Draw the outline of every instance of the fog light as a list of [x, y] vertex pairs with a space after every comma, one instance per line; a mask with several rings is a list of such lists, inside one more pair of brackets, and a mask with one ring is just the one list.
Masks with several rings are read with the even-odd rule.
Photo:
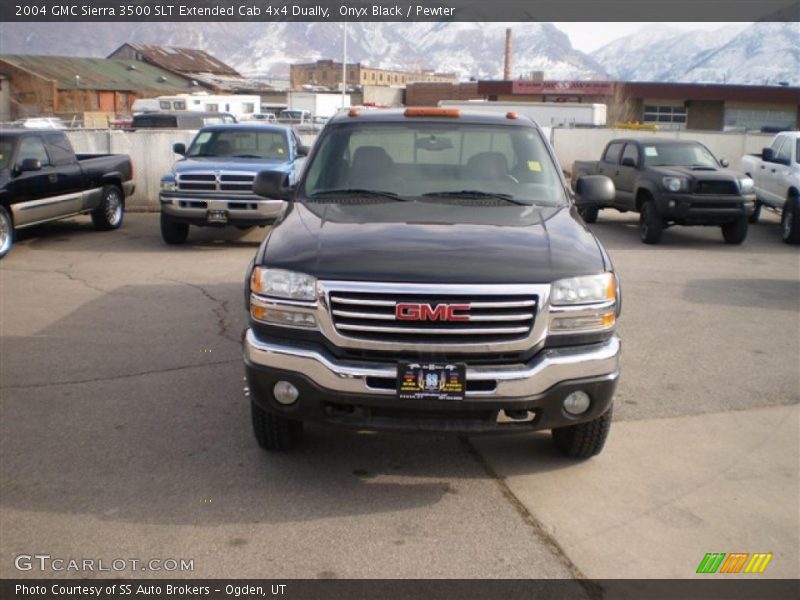
[[289, 405], [295, 402], [299, 395], [298, 389], [290, 383], [286, 381], [280, 381], [273, 387], [273, 393], [276, 401], [284, 405]]
[[590, 396], [586, 392], [578, 390], [568, 395], [563, 402], [564, 408], [570, 415], [580, 415], [584, 413], [589, 409], [591, 402]]

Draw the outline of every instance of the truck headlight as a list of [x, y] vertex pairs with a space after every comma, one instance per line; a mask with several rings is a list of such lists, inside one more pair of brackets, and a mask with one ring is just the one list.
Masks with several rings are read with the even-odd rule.
[[556, 306], [597, 303], [616, 300], [617, 283], [613, 273], [607, 272], [596, 275], [584, 276], [559, 280], [553, 283], [550, 300], [550, 304]]
[[160, 187], [161, 191], [169, 192], [173, 192], [177, 190], [177, 183], [173, 180], [161, 180]]
[[666, 189], [672, 192], [688, 191], [689, 187], [689, 183], [688, 179], [680, 177], [662, 177], [662, 183], [665, 188]]
[[740, 193], [744, 194], [754, 193], [754, 180], [748, 177], [739, 179]]
[[263, 267], [257, 267], [252, 270], [250, 285], [252, 292], [260, 295], [299, 300], [312, 301], [316, 300], [316, 278], [305, 274], [281, 269], [271, 269]]
[[565, 279], [553, 282], [550, 300], [550, 331], [554, 334], [603, 332], [611, 330], [615, 324], [618, 311], [618, 287], [616, 278], [613, 273], [608, 272], [602, 274]]

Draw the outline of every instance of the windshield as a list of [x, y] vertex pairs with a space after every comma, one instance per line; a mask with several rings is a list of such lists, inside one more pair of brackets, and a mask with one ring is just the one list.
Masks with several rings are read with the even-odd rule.
[[225, 131], [200, 131], [187, 151], [187, 157], [231, 157], [279, 160], [286, 160], [289, 156], [289, 149], [286, 134], [280, 131], [229, 130]]
[[12, 138], [4, 137], [0, 139], [0, 170], [5, 169], [9, 164], [11, 159], [11, 155], [13, 151], [13, 143]]
[[687, 166], [713, 168], [717, 168], [719, 164], [711, 152], [704, 145], [697, 143], [689, 143], [685, 144], [644, 144], [644, 164], [651, 167], [664, 166]]
[[327, 128], [319, 142], [319, 148], [309, 166], [301, 194], [313, 200], [315, 196], [331, 201], [337, 191], [380, 192], [385, 199], [422, 199], [430, 201], [477, 201], [488, 198], [498, 201], [512, 201], [516, 203], [557, 205], [564, 204], [567, 200], [559, 175], [538, 130], [518, 125], [447, 123], [402, 122], [398, 123], [354, 123]]

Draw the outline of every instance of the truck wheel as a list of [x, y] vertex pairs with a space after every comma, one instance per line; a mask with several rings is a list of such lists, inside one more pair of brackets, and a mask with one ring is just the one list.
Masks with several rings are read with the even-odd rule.
[[597, 207], [583, 207], [578, 209], [578, 211], [585, 223], [590, 224], [594, 223], [598, 220], [599, 210]]
[[722, 234], [725, 242], [729, 244], [740, 244], [746, 239], [748, 228], [748, 219], [745, 217], [741, 217], [735, 221], [721, 225]]
[[754, 224], [758, 223], [760, 216], [762, 208], [762, 203], [758, 200], [756, 200], [754, 206], [754, 210], [748, 219], [749, 223]]
[[641, 207], [639, 223], [641, 240], [646, 244], [657, 244], [661, 239], [664, 227], [663, 221], [658, 212], [654, 200], [646, 200]]
[[790, 196], [786, 201], [783, 208], [781, 222], [781, 231], [783, 241], [788, 244], [800, 244], [800, 199], [796, 196]]
[[609, 433], [612, 417], [612, 409], [610, 409], [601, 416], [593, 420], [575, 425], [552, 429], [552, 440], [560, 453], [570, 458], [586, 459], [596, 455], [602, 451]]
[[286, 451], [295, 447], [302, 437], [303, 422], [287, 419], [264, 410], [251, 400], [251, 408], [252, 422], [254, 434], [259, 446], [263, 449], [269, 451]]
[[0, 258], [4, 257], [10, 250], [14, 241], [14, 229], [13, 220], [9, 211], [4, 206], [0, 206]]
[[166, 244], [175, 245], [183, 244], [188, 239], [189, 226], [188, 224], [176, 222], [169, 216], [162, 212], [160, 216], [160, 225], [162, 238]]
[[122, 190], [118, 187], [114, 185], [105, 185], [102, 190], [102, 198], [98, 207], [90, 213], [94, 227], [98, 230], [103, 231], [118, 229], [122, 224], [124, 217], [124, 202]]

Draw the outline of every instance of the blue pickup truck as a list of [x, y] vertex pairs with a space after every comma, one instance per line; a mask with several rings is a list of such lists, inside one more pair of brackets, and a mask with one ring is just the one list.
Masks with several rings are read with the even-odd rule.
[[301, 141], [296, 132], [289, 127], [250, 123], [215, 125], [201, 129], [187, 149], [183, 143], [174, 144], [173, 151], [183, 157], [174, 164], [172, 170], [161, 179], [160, 201], [162, 238], [168, 244], [183, 244], [187, 239], [190, 225], [215, 227], [232, 226], [243, 228], [268, 225], [276, 220], [284, 210], [285, 202], [279, 199], [266, 199], [254, 194], [253, 183], [256, 173], [267, 171], [287, 174], [289, 182], [293, 184], [309, 150]]

